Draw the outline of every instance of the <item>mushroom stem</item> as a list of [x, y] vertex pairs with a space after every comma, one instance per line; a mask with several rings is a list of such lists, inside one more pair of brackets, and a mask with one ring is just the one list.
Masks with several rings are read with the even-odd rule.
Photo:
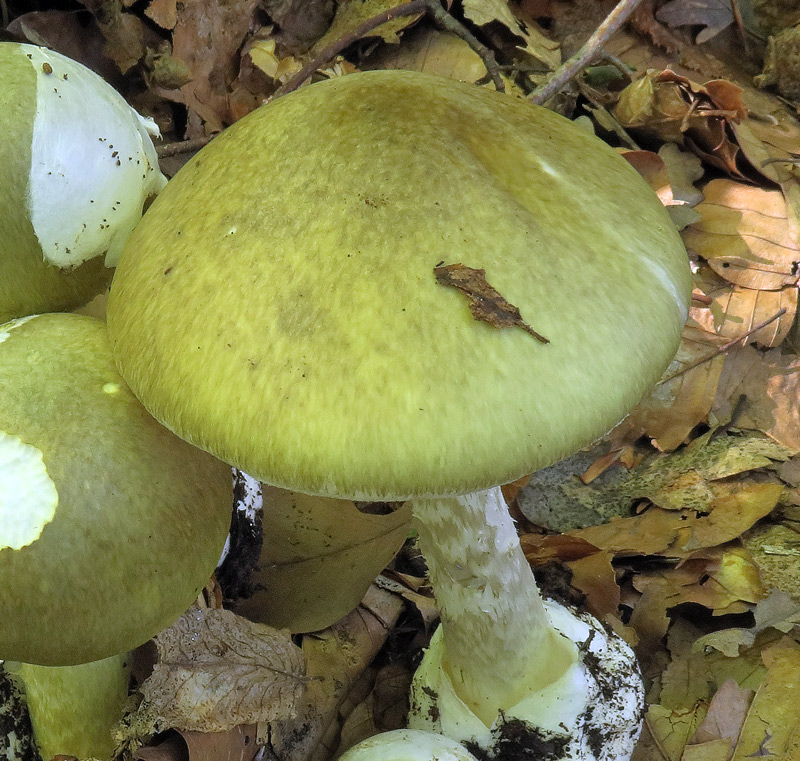
[[122, 718], [128, 694], [129, 673], [128, 652], [98, 661], [70, 666], [45, 666], [29, 664], [5, 664], [9, 671], [24, 687], [35, 739], [44, 761], [48, 761], [57, 755], [72, 756], [80, 758], [109, 759], [113, 757], [115, 748], [112, 730]]
[[459, 697], [489, 727], [499, 712], [511, 707], [533, 689], [539, 689], [556, 680], [576, 661], [574, 652], [550, 624], [529, 565], [521, 549], [516, 531], [499, 487], [458, 497], [415, 500], [413, 509], [421, 550], [428, 564], [430, 577], [441, 614], [446, 669]]

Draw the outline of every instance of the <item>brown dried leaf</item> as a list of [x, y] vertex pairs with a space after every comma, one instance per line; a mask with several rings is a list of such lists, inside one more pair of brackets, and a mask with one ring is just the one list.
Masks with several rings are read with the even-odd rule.
[[800, 250], [794, 226], [787, 220], [786, 204], [780, 191], [757, 188], [728, 180], [712, 180], [704, 187], [705, 200], [696, 208], [703, 218], [683, 231], [684, 242], [706, 260], [718, 275], [739, 286], [757, 289], [776, 290], [788, 285], [796, 285], [798, 281], [797, 264], [800, 259]]
[[252, 761], [261, 749], [256, 740], [257, 734], [256, 725], [235, 726], [229, 732], [202, 732], [185, 730], [180, 732], [188, 751], [188, 761]]
[[151, 19], [161, 27], [168, 30], [172, 30], [175, 26], [177, 22], [177, 10], [178, 0], [152, 0], [145, 11], [145, 15]]
[[285, 633], [246, 620], [226, 610], [206, 609], [190, 609], [174, 624], [154, 638], [160, 655], [152, 675], [141, 685], [147, 710], [156, 714], [156, 727], [211, 732], [225, 732], [240, 724], [249, 724], [292, 717], [306, 685], [305, 666], [302, 654]]
[[688, 521], [686, 526], [681, 532], [673, 550], [690, 551], [706, 547], [712, 547], [737, 538], [775, 508], [783, 493], [783, 486], [779, 483], [764, 483], [748, 481], [721, 481], [712, 483], [708, 487], [713, 496], [709, 506], [710, 514]]
[[601, 549], [610, 551], [616, 554], [637, 555], [657, 554], [663, 552], [674, 543], [680, 529], [684, 524], [684, 517], [679, 513], [652, 507], [639, 515], [628, 518], [612, 519], [609, 523], [568, 532], [567, 536], [581, 539]]
[[614, 113], [623, 126], [662, 141], [685, 144], [706, 161], [736, 177], [742, 176], [736, 164], [739, 150], [729, 135], [728, 125], [746, 117], [747, 111], [741, 98], [741, 88], [726, 80], [711, 80], [702, 86], [668, 69], [661, 72], [650, 69], [644, 77], [634, 82], [622, 91]]
[[756, 290], [738, 287], [720, 279], [704, 291], [712, 301], [708, 306], [692, 308], [691, 317], [694, 323], [711, 333], [731, 339], [749, 332], [753, 327], [770, 319], [784, 309], [785, 314], [746, 337], [742, 343], [754, 343], [770, 348], [781, 344], [787, 336], [793, 324], [798, 304], [798, 290], [796, 286], [787, 286], [779, 290]]
[[683, 338], [675, 357], [665, 372], [661, 381], [645, 396], [612, 436], [614, 441], [635, 439], [644, 433], [650, 437], [654, 446], [664, 452], [672, 451], [684, 443], [697, 425], [706, 421], [717, 391], [717, 384], [724, 365], [724, 355], [718, 355], [686, 372], [681, 372], [687, 367], [698, 361], [712, 356], [717, 345], [723, 344], [723, 339], [688, 323], [683, 332]]
[[620, 588], [617, 583], [615, 570], [612, 564], [613, 555], [608, 552], [597, 552], [590, 555], [565, 563], [572, 572], [571, 585], [581, 592], [586, 595], [586, 606], [589, 611], [600, 620], [604, 620], [608, 615], [617, 614], [620, 602]]
[[452, 33], [430, 28], [408, 30], [403, 36], [403, 45], [380, 46], [369, 56], [367, 68], [390, 69], [408, 69], [468, 82], [476, 82], [486, 75], [486, 68], [481, 58], [464, 40]]
[[[258, 0], [235, 0], [229, 3], [218, 3], [211, 0], [185, 0], [177, 5], [177, 19], [174, 27], [172, 55], [184, 63], [191, 72], [192, 80], [177, 90], [163, 90], [160, 94], [172, 100], [184, 103], [190, 110], [188, 137], [196, 137], [203, 133], [218, 131], [235, 120], [230, 104], [230, 89], [239, 69], [239, 51], [252, 23]], [[199, 128], [198, 119], [206, 123], [204, 130]]]
[[761, 353], [748, 346], [730, 352], [726, 358], [712, 411], [720, 421], [730, 420], [734, 408], [740, 411], [735, 420], [738, 427], [761, 431], [789, 449], [794, 453], [800, 452], [800, 406], [796, 403], [800, 395], [800, 357], [790, 354], [782, 355], [778, 348]]
[[758, 635], [769, 628], [784, 633], [791, 631], [800, 621], [800, 606], [785, 592], [776, 590], [756, 604], [754, 611], [755, 625], [750, 628], [733, 628], [712, 632], [700, 638], [695, 645], [699, 648], [714, 648], [729, 657], [737, 657], [741, 649], [752, 647]]
[[439, 284], [457, 289], [467, 297], [470, 311], [475, 319], [487, 323], [495, 328], [520, 327], [543, 344], [549, 343], [548, 339], [538, 333], [522, 319], [519, 309], [505, 300], [503, 296], [486, 281], [485, 270], [471, 268], [459, 263], [434, 267], [433, 272]]
[[517, 46], [518, 51], [536, 61], [545, 64], [548, 69], [553, 70], [561, 63], [560, 43], [549, 38], [539, 30], [535, 22], [523, 24], [516, 18], [507, 0], [463, 0], [464, 16], [477, 26], [486, 26], [495, 22], [500, 24], [523, 43]]

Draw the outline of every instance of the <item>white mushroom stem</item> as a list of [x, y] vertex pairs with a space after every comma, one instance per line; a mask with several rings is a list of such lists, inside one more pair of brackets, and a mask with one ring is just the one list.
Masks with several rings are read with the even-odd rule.
[[104, 760], [113, 758], [115, 747], [112, 731], [123, 717], [130, 673], [128, 652], [90, 663], [71, 666], [44, 666], [28, 664], [5, 664], [7, 670], [23, 687], [30, 715], [34, 736], [42, 758], [47, 761], [58, 755]]
[[558, 678], [575, 660], [574, 654], [550, 625], [529, 564], [522, 551], [514, 524], [509, 514], [500, 487], [459, 497], [415, 500], [413, 507], [420, 548], [428, 564], [430, 578], [440, 610], [447, 669], [458, 695], [489, 726], [499, 711], [516, 704], [532, 687], [542, 687]]
[[499, 488], [458, 498], [415, 500], [414, 507], [421, 549], [427, 561], [442, 620], [412, 682], [409, 727], [441, 733], [492, 759], [508, 758], [511, 749], [528, 757], [582, 761], [627, 761], [639, 734], [643, 712], [643, 685], [634, 654], [628, 645], [587, 613], [576, 613], [557, 603], [541, 599]]

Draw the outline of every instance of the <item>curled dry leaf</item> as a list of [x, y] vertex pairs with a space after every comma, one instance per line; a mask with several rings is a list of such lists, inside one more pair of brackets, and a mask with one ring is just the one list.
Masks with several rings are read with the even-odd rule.
[[728, 125], [746, 117], [747, 111], [741, 99], [741, 88], [724, 80], [712, 80], [701, 85], [670, 70], [659, 72], [651, 69], [644, 77], [634, 82], [622, 91], [614, 113], [623, 126], [646, 136], [687, 146], [707, 162], [737, 177], [741, 176], [737, 163], [738, 147], [733, 140]]
[[795, 226], [787, 218], [786, 205], [781, 191], [757, 188], [728, 180], [712, 180], [704, 187], [705, 199], [697, 208], [702, 220], [689, 226], [682, 234], [687, 246], [708, 261], [709, 265], [719, 276], [736, 285], [753, 289], [776, 290], [788, 285], [796, 285], [798, 281], [797, 265], [800, 260], [800, 247]]
[[159, 659], [152, 674], [140, 687], [145, 699], [141, 708], [155, 717], [154, 725], [160, 730], [170, 728], [208, 732], [224, 732], [238, 725], [291, 718], [295, 714], [307, 682], [302, 652], [292, 643], [287, 634], [268, 627], [250, 622], [226, 610], [208, 609], [190, 609], [174, 624], [155, 638]]

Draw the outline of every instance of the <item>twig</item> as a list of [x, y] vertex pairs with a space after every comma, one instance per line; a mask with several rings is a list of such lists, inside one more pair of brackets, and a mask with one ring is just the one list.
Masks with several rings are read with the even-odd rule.
[[426, 13], [430, 14], [441, 26], [465, 40], [481, 58], [497, 90], [503, 92], [505, 88], [494, 54], [443, 8], [437, 0], [413, 0], [383, 12], [369, 19], [354, 30], [325, 48], [299, 72], [277, 90], [273, 96], [274, 99], [297, 89], [319, 69], [332, 60], [343, 50], [365, 36], [378, 27], [396, 18]]
[[3, 30], [7, 28], [10, 22], [9, 12], [6, 0], [0, 0], [0, 20]]
[[157, 146], [156, 151], [159, 158], [164, 158], [199, 150], [210, 142], [213, 136], [205, 136], [203, 137], [169, 143]]
[[747, 35], [747, 31], [745, 27], [742, 15], [739, 7], [738, 0], [731, 0], [731, 8], [744, 51], [746, 57], [750, 57], [750, 48]]
[[726, 352], [739, 342], [744, 340], [750, 336], [786, 314], [786, 308], [782, 308], [778, 312], [768, 319], [760, 323], [741, 335], [721, 345], [712, 353], [691, 363], [667, 377], [659, 381], [657, 385], [662, 385], [688, 372], [722, 354]]
[[556, 70], [550, 78], [532, 92], [528, 99], [533, 103], [541, 105], [563, 88], [567, 83], [595, 59], [602, 54], [602, 49], [610, 38], [625, 22], [642, 0], [621, 0], [618, 4], [582, 47]]

